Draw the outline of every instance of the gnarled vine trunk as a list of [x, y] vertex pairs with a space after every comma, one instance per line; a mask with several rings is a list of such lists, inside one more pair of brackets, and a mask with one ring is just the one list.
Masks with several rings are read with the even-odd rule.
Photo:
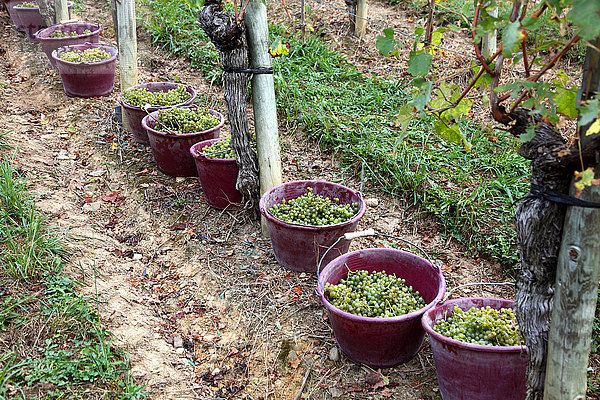
[[242, 22], [238, 22], [231, 13], [224, 12], [219, 1], [206, 1], [199, 14], [199, 21], [202, 28], [208, 35], [219, 51], [221, 64], [224, 70], [223, 85], [225, 100], [227, 104], [228, 118], [231, 128], [231, 143], [236, 155], [236, 159], [239, 169], [236, 187], [243, 196], [246, 208], [255, 209], [258, 201], [259, 193], [258, 163], [256, 155], [250, 145], [251, 139], [248, 126], [247, 111], [247, 92], [249, 80], [249, 72], [235, 72], [248, 68], [248, 53], [245, 27]]
[[530, 359], [527, 375], [527, 400], [543, 400], [549, 330], [559, 252], [562, 238], [562, 232], [567, 206], [551, 200], [543, 193], [547, 190], [567, 194], [574, 170], [579, 166], [581, 161], [592, 163], [600, 143], [597, 138], [589, 141], [581, 151], [576, 143], [567, 143], [562, 136], [546, 123], [531, 120], [527, 110], [518, 109], [510, 114], [504, 114], [509, 120], [510, 132], [517, 136], [524, 134], [529, 124], [536, 123], [535, 136], [520, 147], [519, 154], [525, 158], [531, 160], [531, 187], [529, 195], [518, 206], [514, 219], [520, 247], [521, 269], [516, 292], [516, 311], [520, 327], [528, 348]]

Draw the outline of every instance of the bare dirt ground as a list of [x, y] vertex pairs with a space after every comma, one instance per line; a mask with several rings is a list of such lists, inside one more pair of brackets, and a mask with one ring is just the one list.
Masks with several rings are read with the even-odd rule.
[[[269, 240], [261, 235], [260, 224], [244, 212], [226, 212], [209, 207], [204, 201], [197, 178], [169, 178], [156, 170], [150, 149], [136, 144], [131, 135], [121, 130], [113, 117], [119, 85], [109, 97], [88, 99], [66, 97], [58, 73], [51, 69], [43, 53], [13, 29], [7, 16], [2, 13], [0, 103], [0, 123], [14, 149], [15, 166], [27, 172], [40, 209], [47, 215], [50, 223], [68, 235], [70, 274], [84, 283], [83, 292], [98, 301], [102, 320], [129, 354], [133, 377], [146, 386], [151, 399], [198, 399], [221, 398], [260, 399], [367, 399], [440, 399], [432, 357], [426, 341], [417, 358], [403, 365], [378, 372], [352, 362], [339, 353], [325, 311], [314, 294], [316, 276], [288, 271], [277, 265]], [[471, 282], [507, 280], [493, 262], [468, 257], [460, 243], [444, 240], [435, 221], [417, 210], [407, 209], [402, 200], [383, 195], [367, 184], [363, 189], [369, 208], [359, 227], [397, 234], [426, 248], [443, 270], [449, 287]], [[319, 179], [341, 182], [355, 190], [362, 186], [357, 176], [344, 175], [331, 155], [321, 153], [303, 137], [281, 131], [284, 180]], [[203, 93], [210, 93], [219, 111], [225, 112], [221, 93], [188, 68], [187, 64], [151, 47], [148, 37], [139, 29], [140, 81], [162, 80], [177, 76]], [[106, 5], [87, 0], [81, 18], [111, 26]], [[510, 289], [466, 288], [462, 294], [512, 297]], [[352, 242], [351, 250], [381, 245], [377, 241], [366, 239]], [[348, 41], [341, 27], [339, 34], [332, 33], [338, 42]], [[110, 28], [105, 29], [104, 42], [111, 42]]]

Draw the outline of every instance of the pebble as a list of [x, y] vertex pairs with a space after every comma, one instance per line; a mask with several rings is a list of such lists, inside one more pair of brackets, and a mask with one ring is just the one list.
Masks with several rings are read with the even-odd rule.
[[132, 258], [134, 260], [141, 260], [142, 258], [142, 254], [136, 253], [135, 253]]
[[84, 204], [82, 208], [83, 208], [84, 211], [90, 211], [95, 212], [100, 210], [101, 206], [101, 202], [91, 202], [93, 203], [88, 203]]
[[330, 387], [329, 390], [333, 398], [341, 397], [343, 395], [343, 391], [340, 388], [336, 387]]
[[379, 204], [379, 199], [377, 198], [369, 198], [365, 199], [365, 204], [370, 207], [377, 207]]
[[336, 362], [340, 360], [340, 356], [339, 351], [337, 347], [332, 347], [329, 352], [329, 359], [332, 361]]
[[298, 355], [296, 351], [294, 350], [290, 350], [286, 358], [286, 361], [291, 362], [295, 361], [298, 357]]
[[182, 348], [183, 346], [183, 341], [181, 336], [179, 335], [175, 335], [173, 338], [173, 346], [176, 348]]
[[176, 354], [181, 355], [185, 352], [185, 349], [181, 347], [182, 348], [176, 348]]

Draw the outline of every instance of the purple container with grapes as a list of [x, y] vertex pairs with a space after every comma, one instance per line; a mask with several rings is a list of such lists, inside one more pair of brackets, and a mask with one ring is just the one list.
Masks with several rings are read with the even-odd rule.
[[[224, 124], [224, 119], [223, 115], [213, 110], [208, 111], [218, 118], [220, 122], [215, 126], [205, 131], [181, 134], [160, 131], [155, 129], [158, 121], [160, 111], [152, 112], [142, 119], [142, 125], [148, 133], [149, 141], [156, 164], [159, 170], [164, 173], [171, 176], [197, 176], [198, 173], [194, 159], [190, 152], [190, 148], [197, 143], [209, 139], [218, 138], [220, 134], [220, 130]], [[196, 106], [187, 106], [187, 108], [199, 108]]]
[[480, 308], [488, 306], [495, 309], [514, 307], [514, 302], [509, 300], [490, 298], [477, 298], [473, 297], [448, 300], [437, 304], [423, 315], [422, 322], [423, 327], [429, 335], [437, 374], [440, 392], [444, 400], [523, 400], [526, 396], [526, 372], [528, 361], [527, 349], [523, 346], [491, 346], [467, 343], [449, 338], [438, 333], [432, 329], [437, 322], [450, 316], [456, 306], [466, 311], [474, 307]]
[[206, 157], [202, 153], [202, 149], [218, 141], [224, 140], [226, 138], [216, 138], [207, 140], [197, 143], [190, 148], [190, 152], [194, 158], [200, 181], [206, 202], [215, 208], [231, 210], [239, 208], [242, 200], [242, 195], [236, 188], [236, 183], [239, 170], [235, 159], [213, 158]]
[[[102, 30], [101, 26], [97, 24], [81, 22], [70, 23], [54, 25], [36, 32], [35, 37], [41, 44], [44, 52], [50, 61], [51, 65], [56, 68], [56, 61], [51, 57], [52, 52], [60, 47], [68, 45], [91, 43], [98, 43], [100, 34]], [[58, 37], [54, 37], [53, 34], [58, 31], [63, 32], [67, 36]]]
[[[386, 248], [369, 248], [355, 251], [339, 256], [326, 265], [319, 275], [317, 293], [325, 307], [336, 339], [343, 353], [352, 360], [376, 368], [388, 368], [411, 360], [419, 350], [425, 335], [421, 322], [422, 315], [444, 296], [446, 284], [441, 271], [426, 260], [413, 254], [399, 250]], [[404, 280], [406, 285], [419, 292], [426, 304], [423, 308], [404, 315], [393, 317], [365, 317], [349, 313], [339, 309], [329, 302], [325, 289], [327, 283], [335, 285], [348, 276], [348, 270], [384, 271]]]
[[[366, 210], [361, 194], [341, 185], [324, 181], [306, 180], [287, 182], [274, 187], [264, 193], [259, 202], [260, 211], [265, 217], [273, 250], [278, 263], [285, 268], [296, 271], [315, 273], [317, 269], [317, 264], [324, 253], [339, 237], [348, 232], [353, 232]], [[286, 200], [298, 198], [306, 192], [307, 188], [312, 188], [314, 194], [333, 199], [338, 197], [340, 204], [358, 204], [358, 212], [349, 220], [338, 224], [319, 226], [311, 226], [288, 223], [275, 218], [269, 211], [272, 206]], [[331, 249], [326, 255], [322, 263], [327, 263], [337, 256], [345, 253], [349, 250], [350, 241], [342, 240]]]

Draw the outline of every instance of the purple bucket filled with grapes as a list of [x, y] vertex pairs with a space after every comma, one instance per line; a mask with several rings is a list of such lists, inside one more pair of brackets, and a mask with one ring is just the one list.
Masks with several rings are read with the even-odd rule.
[[[400, 250], [384, 248], [372, 248], [355, 251], [339, 256], [326, 265], [319, 275], [317, 292], [326, 309], [336, 339], [343, 353], [354, 362], [363, 363], [375, 368], [388, 368], [411, 360], [419, 351], [425, 335], [421, 322], [422, 315], [444, 296], [446, 284], [440, 269], [421, 257]], [[371, 273], [384, 272], [385, 275], [403, 279], [406, 286], [415, 291], [422, 297], [421, 307], [402, 315], [386, 317], [361, 316], [341, 309], [335, 306], [328, 292], [328, 285], [338, 285], [342, 279], [346, 280], [350, 274], [362, 270]]]
[[525, 346], [499, 346], [468, 343], [462, 340], [456, 340], [435, 331], [433, 327], [440, 322], [449, 318], [453, 315], [456, 305], [460, 310], [467, 311], [473, 308], [482, 308], [489, 307], [495, 310], [514, 308], [514, 302], [509, 300], [489, 298], [458, 298], [437, 304], [423, 315], [422, 322], [423, 327], [429, 335], [431, 347], [433, 353], [440, 392], [444, 400], [523, 400], [526, 396], [526, 372], [528, 361], [527, 350]]
[[[293, 181], [281, 184], [272, 188], [263, 194], [259, 203], [260, 211], [265, 218], [274, 254], [279, 264], [288, 269], [295, 271], [315, 273], [320, 259], [329, 247], [333, 245], [340, 236], [348, 232], [353, 232], [367, 209], [360, 193], [338, 184], [324, 181], [307, 180], [305, 181]], [[336, 221], [322, 225], [310, 225], [286, 222], [274, 216], [272, 212], [273, 206], [298, 198], [306, 194], [308, 189], [313, 194], [329, 199], [333, 199], [336, 203], [354, 205], [356, 209], [354, 215], [342, 221]], [[325, 256], [323, 263], [328, 262], [337, 256], [348, 251], [350, 244], [349, 239], [337, 243]]]

